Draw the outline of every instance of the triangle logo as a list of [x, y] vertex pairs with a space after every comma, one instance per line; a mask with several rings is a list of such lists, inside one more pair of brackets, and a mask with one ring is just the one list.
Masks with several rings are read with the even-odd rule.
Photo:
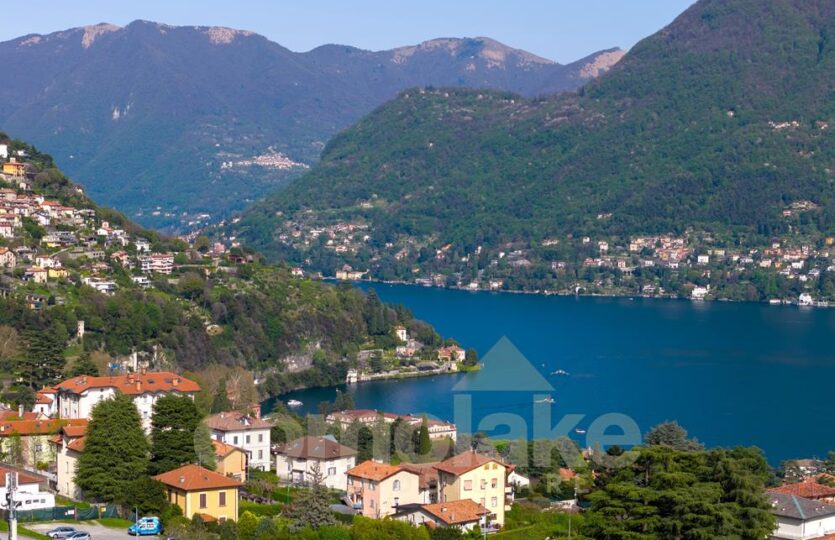
[[554, 392], [554, 388], [514, 345], [507, 337], [502, 337], [488, 352], [482, 359], [483, 368], [470, 376], [462, 378], [453, 388], [453, 392]]

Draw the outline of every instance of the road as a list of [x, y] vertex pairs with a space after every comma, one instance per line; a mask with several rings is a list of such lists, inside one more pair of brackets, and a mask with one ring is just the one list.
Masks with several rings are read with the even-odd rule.
[[44, 534], [51, 529], [61, 525], [69, 525], [78, 530], [88, 532], [93, 540], [122, 540], [135, 538], [127, 534], [126, 529], [118, 529], [105, 527], [101, 525], [90, 522], [80, 522], [77, 524], [71, 524], [54, 522], [52, 523], [22, 524], [25, 528]]

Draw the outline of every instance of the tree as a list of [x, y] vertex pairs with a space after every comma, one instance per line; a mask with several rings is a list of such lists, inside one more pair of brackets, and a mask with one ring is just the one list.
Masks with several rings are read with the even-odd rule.
[[225, 379], [222, 379], [219, 384], [211, 407], [211, 412], [214, 413], [224, 412], [232, 410], [232, 405], [228, 396], [226, 383]]
[[466, 350], [465, 356], [464, 365], [470, 367], [478, 365], [478, 354], [475, 348], [470, 348]]
[[211, 435], [208, 427], [205, 423], [200, 421], [194, 431], [194, 448], [198, 464], [213, 471], [216, 467], [216, 455], [214, 445], [212, 442]]
[[[151, 436], [152, 440], [149, 474], [155, 475], [175, 469], [185, 464], [201, 462], [204, 467], [214, 468], [214, 451], [207, 451], [211, 446], [207, 430], [199, 429], [202, 424], [202, 418], [193, 400], [185, 396], [168, 395], [158, 399], [154, 405]], [[201, 453], [199, 460], [196, 448], [199, 444]]]
[[14, 465], [21, 466], [24, 464], [24, 451], [22, 439], [19, 433], [15, 432], [8, 438], [7, 449], [4, 447], [4, 460]]
[[687, 439], [687, 431], [676, 422], [672, 421], [662, 423], [652, 428], [645, 436], [645, 442], [651, 446], [666, 446], [677, 450], [686, 451], [698, 451], [704, 448], [702, 444], [695, 438], [691, 439]]
[[130, 500], [130, 488], [133, 482], [147, 474], [149, 447], [142, 425], [140, 415], [131, 399], [118, 393], [115, 398], [101, 401], [93, 408], [91, 418], [87, 428], [85, 448], [78, 461], [75, 479], [76, 483], [85, 493], [87, 497], [100, 502], [125, 503]]
[[334, 410], [338, 411], [349, 410], [354, 409], [354, 404], [353, 393], [349, 392], [343, 392], [337, 389], [336, 396], [334, 403]]
[[141, 515], [160, 515], [165, 511], [168, 506], [168, 502], [165, 487], [159, 482], [146, 475], [143, 475], [130, 483], [128, 491], [130, 497], [126, 502], [133, 508], [137, 508]]
[[35, 389], [55, 382], [61, 377], [65, 364], [63, 353], [66, 340], [66, 331], [64, 325], [58, 322], [54, 322], [46, 330], [27, 330], [24, 334], [25, 350], [16, 363], [16, 375], [31, 388]]
[[424, 416], [418, 432], [418, 439], [416, 447], [416, 451], [419, 456], [428, 456], [431, 452], [432, 446], [428, 428], [428, 419]]
[[84, 351], [76, 360], [73, 364], [70, 370], [69, 376], [74, 377], [83, 375], [94, 376], [99, 376], [99, 368], [92, 360], [91, 354], [87, 351]]
[[310, 527], [315, 529], [336, 524], [336, 519], [330, 509], [330, 501], [327, 490], [323, 484], [323, 476], [317, 460], [310, 469], [310, 485], [308, 490], [303, 491], [291, 508], [290, 515], [297, 523], [298, 527]]

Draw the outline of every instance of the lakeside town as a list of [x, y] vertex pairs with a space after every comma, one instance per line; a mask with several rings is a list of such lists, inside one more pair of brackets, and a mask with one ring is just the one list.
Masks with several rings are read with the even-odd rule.
[[[549, 294], [580, 294], [750, 301], [825, 307], [835, 302], [835, 237], [806, 233], [801, 225], [821, 209], [812, 201], [796, 201], [786, 206], [782, 214], [790, 234], [774, 235], [766, 244], [747, 236], [731, 237], [690, 229], [683, 233], [621, 237], [568, 236], [542, 239], [538, 242], [510, 242], [498, 250], [489, 251], [478, 245], [471, 248], [450, 244], [438, 245], [433, 237], [419, 238], [401, 234], [396, 240], [381, 243], [372, 238], [368, 223], [362, 218], [323, 224], [315, 213], [307, 212], [301, 218], [282, 221], [275, 238], [308, 267], [304, 269], [317, 275], [344, 280], [388, 281], [479, 291], [504, 291]], [[597, 218], [604, 221], [612, 216], [601, 215]], [[361, 208], [372, 209], [371, 202]], [[236, 238], [226, 238], [234, 245]]]

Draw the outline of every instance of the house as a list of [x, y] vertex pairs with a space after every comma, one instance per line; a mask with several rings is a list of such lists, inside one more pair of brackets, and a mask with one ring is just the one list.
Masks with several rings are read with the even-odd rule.
[[61, 428], [58, 435], [50, 440], [55, 447], [56, 459], [56, 491], [63, 496], [75, 500], [83, 500], [83, 494], [74, 481], [78, 460], [85, 447], [85, 441], [86, 425], [68, 425]]
[[56, 416], [57, 410], [57, 390], [54, 388], [45, 386], [36, 393], [35, 403], [33, 407], [33, 411], [42, 417], [49, 418]]
[[507, 493], [506, 488], [507, 465], [494, 458], [477, 453], [471, 450], [457, 455], [438, 464], [434, 467], [439, 471], [439, 482], [438, 486], [439, 502], [444, 503], [457, 500], [468, 499], [474, 500], [490, 511], [489, 521], [496, 523], [501, 527], [504, 523], [504, 517]]
[[771, 512], [776, 517], [777, 527], [771, 538], [777, 540], [823, 540], [835, 532], [835, 506], [785, 493], [769, 491], [767, 496], [772, 506]]
[[[353, 409], [351, 410], [336, 411], [326, 416], [326, 423], [339, 425], [340, 429], [345, 431], [355, 422], [371, 427], [375, 424], [381, 415], [386, 424], [392, 424], [397, 420], [413, 429], [420, 428], [424, 418], [408, 415], [400, 415], [368, 409]], [[457, 436], [457, 428], [455, 424], [433, 419], [427, 419], [427, 425], [431, 441], [449, 438], [455, 442]]]
[[16, 266], [16, 262], [17, 258], [14, 252], [9, 249], [4, 247], [0, 247], [0, 267], [4, 267], [13, 268]]
[[239, 491], [243, 484], [238, 480], [193, 464], [190, 464], [152, 477], [166, 487], [168, 502], [180, 507], [184, 516], [193, 516], [198, 513], [203, 520], [211, 520], [224, 521], [228, 519], [236, 521], [238, 514]]
[[709, 287], [710, 286], [706, 287], [697, 286], [692, 289], [691, 295], [691, 299], [696, 300], [704, 300], [709, 292]]
[[402, 463], [399, 467], [419, 474], [419, 504], [430, 504], [438, 502], [437, 489], [438, 491], [438, 470], [435, 468], [436, 462], [431, 463]]
[[247, 455], [245, 451], [237, 447], [222, 442], [217, 440], [211, 440], [215, 451], [216, 472], [235, 479], [245, 483], [247, 480]]
[[365, 517], [378, 518], [394, 515], [400, 505], [419, 503], [419, 475], [413, 471], [400, 467], [368, 460], [347, 471], [347, 496], [353, 508]]
[[394, 331], [397, 338], [399, 340], [402, 342], [408, 342], [408, 335], [407, 330], [403, 325], [399, 325], [394, 327]]
[[442, 347], [438, 349], [437, 353], [439, 361], [445, 361], [464, 362], [466, 355], [464, 349], [456, 345], [446, 347]]
[[50, 441], [59, 431], [63, 427], [68, 425], [79, 426], [86, 426], [87, 420], [77, 419], [73, 420], [41, 419], [0, 420], [0, 451], [4, 456], [17, 455], [13, 461], [18, 461], [23, 465], [34, 469], [40, 464], [52, 464], [56, 459], [55, 449]]
[[323, 484], [332, 489], [344, 490], [347, 484], [347, 471], [353, 468], [356, 464], [356, 450], [340, 444], [330, 436], [305, 436], [279, 446], [275, 449], [276, 455], [276, 473], [279, 478], [298, 484], [303, 484], [309, 481], [311, 473], [317, 463], [323, 478]]
[[[55, 505], [55, 498], [54, 494], [40, 491], [41, 481], [34, 476], [18, 472], [17, 475], [17, 490], [15, 496], [15, 501], [19, 503], [18, 510], [32, 510], [53, 508]], [[8, 510], [7, 489], [7, 473], [17, 472], [10, 469], [0, 467], [0, 509]]]
[[21, 177], [25, 175], [26, 169], [26, 164], [23, 162], [18, 162], [15, 158], [11, 158], [9, 162], [3, 163], [2, 171], [4, 175], [9, 175], [15, 177]]
[[31, 281], [37, 284], [42, 284], [47, 282], [48, 278], [48, 273], [46, 269], [38, 267], [30, 267], [26, 269], [24, 274], [23, 279], [27, 281]]
[[47, 275], [48, 279], [63, 279], [68, 277], [69, 273], [67, 269], [59, 267], [47, 268]]
[[270, 432], [272, 424], [252, 415], [239, 412], [221, 412], [206, 418], [205, 423], [209, 428], [213, 439], [241, 448], [247, 453], [249, 467], [265, 471], [269, 471], [271, 467], [270, 452]]
[[406, 521], [416, 526], [425, 525], [429, 527], [455, 527], [466, 533], [473, 530], [477, 525], [483, 530], [487, 528], [487, 516], [491, 513], [481, 505], [469, 499], [464, 499], [445, 503], [423, 504], [412, 504], [399, 507], [394, 519]]
[[786, 494], [830, 504], [835, 504], [835, 488], [822, 484], [818, 482], [819, 476], [817, 477], [808, 477], [799, 482], [786, 484], [779, 487], [769, 489], [769, 492]]
[[151, 248], [151, 243], [146, 239], [142, 238], [138, 238], [134, 241], [137, 252], [141, 253], [150, 252]]
[[174, 256], [170, 253], [157, 253], [149, 255], [141, 255], [139, 258], [140, 268], [143, 273], [150, 273], [171, 274], [174, 267]]
[[193, 398], [196, 393], [200, 391], [200, 386], [195, 382], [172, 372], [144, 372], [138, 373], [130, 373], [126, 375], [103, 376], [97, 377], [84, 375], [65, 380], [54, 387], [58, 390], [58, 412], [61, 419], [89, 419], [93, 407], [100, 401], [112, 398], [119, 392], [131, 398], [137, 407], [145, 430], [150, 433], [153, 406], [158, 399], [166, 395], [184, 395]]

